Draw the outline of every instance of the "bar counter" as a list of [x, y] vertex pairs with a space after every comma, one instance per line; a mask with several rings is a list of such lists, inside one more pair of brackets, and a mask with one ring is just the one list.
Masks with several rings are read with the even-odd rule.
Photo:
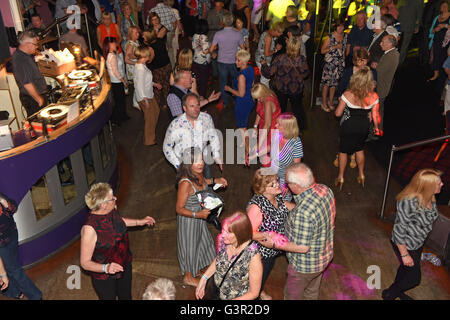
[[116, 149], [109, 120], [112, 110], [109, 79], [106, 73], [101, 80], [102, 84], [101, 90], [93, 101], [93, 107], [86, 108], [76, 119], [43, 136], [24, 144], [0, 153], [0, 191], [18, 203], [18, 209], [14, 216], [19, 234], [19, 259], [24, 267], [28, 267], [44, 260], [72, 243], [79, 238], [81, 228], [88, 211], [84, 201], [84, 196], [95, 182], [109, 182], [115, 190], [119, 181]]

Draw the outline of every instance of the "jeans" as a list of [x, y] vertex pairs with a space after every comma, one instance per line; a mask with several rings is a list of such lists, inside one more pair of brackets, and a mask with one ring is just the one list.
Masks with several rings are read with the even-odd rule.
[[228, 84], [228, 80], [230, 76], [232, 80], [236, 78], [238, 72], [235, 64], [227, 64], [219, 62], [218, 61], [219, 83], [221, 93], [221, 97], [224, 105], [229, 107], [231, 100], [230, 102], [230, 97], [228, 93], [225, 92], [224, 87]]
[[7, 273], [9, 280], [9, 285], [7, 289], [1, 292], [3, 295], [10, 298], [17, 298], [22, 292], [29, 300], [39, 300], [43, 297], [41, 292], [26, 274], [19, 262], [18, 255], [18, 233], [16, 229], [11, 236], [11, 242], [0, 248], [0, 255]]

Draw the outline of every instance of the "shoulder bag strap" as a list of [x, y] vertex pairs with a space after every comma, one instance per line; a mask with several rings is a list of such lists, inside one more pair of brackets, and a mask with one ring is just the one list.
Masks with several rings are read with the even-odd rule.
[[[253, 239], [241, 252], [233, 262], [228, 269], [223, 278], [219, 286], [219, 288], [221, 287], [228, 273], [233, 267], [235, 264], [239, 259], [244, 252], [253, 242]], [[226, 251], [225, 253], [227, 254]]]
[[299, 77], [299, 78], [303, 79], [303, 78], [300, 73], [297, 69], [295, 65], [293, 63], [290, 57], [287, 57], [291, 65]]

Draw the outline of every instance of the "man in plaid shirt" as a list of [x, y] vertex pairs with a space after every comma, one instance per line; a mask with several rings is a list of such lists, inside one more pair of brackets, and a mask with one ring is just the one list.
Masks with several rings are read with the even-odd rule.
[[287, 169], [287, 182], [291, 191], [295, 194], [294, 198], [296, 205], [288, 217], [285, 225], [286, 235], [290, 242], [284, 248], [289, 263], [288, 272], [284, 293], [285, 300], [318, 299], [321, 280], [325, 269], [333, 258], [333, 243], [334, 223], [336, 211], [333, 192], [327, 186], [316, 183], [311, 169], [303, 163], [295, 163]]

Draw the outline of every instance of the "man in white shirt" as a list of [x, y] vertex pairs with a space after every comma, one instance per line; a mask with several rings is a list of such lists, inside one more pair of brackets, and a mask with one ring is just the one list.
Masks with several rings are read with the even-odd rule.
[[[214, 160], [222, 171], [221, 149], [221, 145], [218, 132], [215, 128], [212, 118], [209, 114], [200, 111], [200, 104], [198, 95], [194, 93], [187, 93], [183, 98], [182, 102], [184, 113], [172, 121], [167, 129], [163, 145], [163, 151], [166, 158], [176, 169], [180, 166], [183, 152], [188, 148], [193, 147], [197, 147], [204, 152], [205, 168], [204, 172], [205, 178], [210, 178], [208, 162], [212, 162], [210, 156], [212, 150]], [[208, 149], [208, 142], [210, 146]]]

